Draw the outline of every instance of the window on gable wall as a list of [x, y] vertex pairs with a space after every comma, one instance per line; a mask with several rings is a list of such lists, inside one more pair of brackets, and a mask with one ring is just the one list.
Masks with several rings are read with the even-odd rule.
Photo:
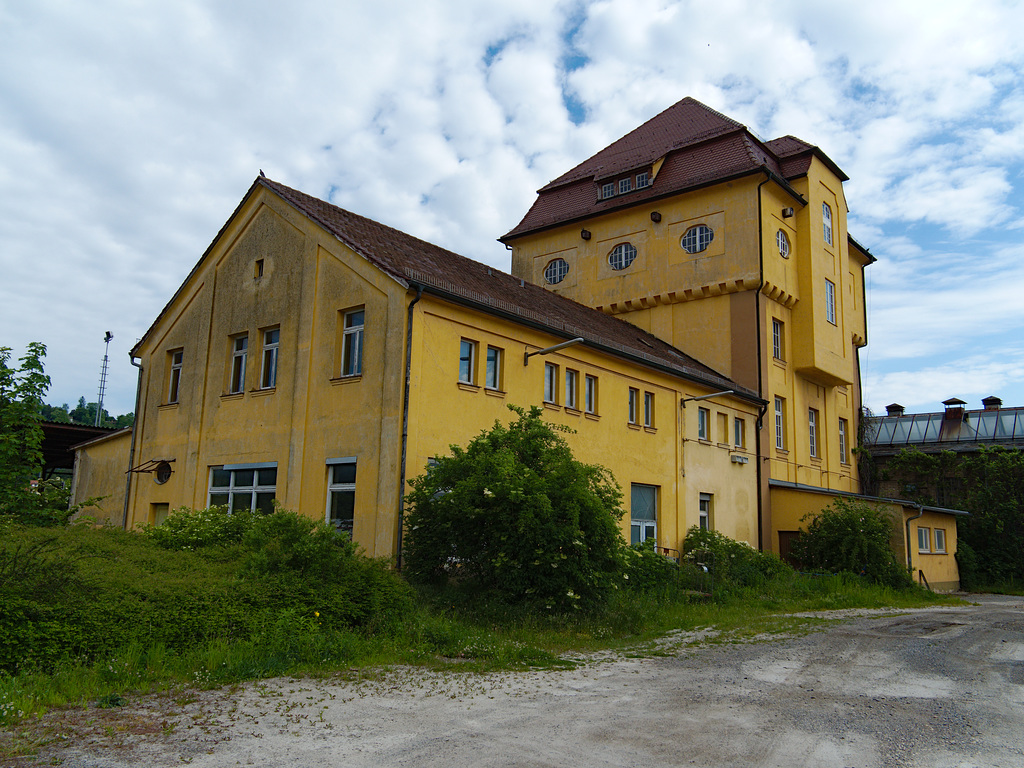
[[276, 378], [280, 332], [279, 328], [263, 330], [263, 351], [260, 388], [267, 389], [276, 387]]
[[365, 315], [363, 308], [344, 312], [343, 320], [342, 359], [340, 373], [342, 377], [355, 376], [362, 374], [362, 359]]
[[180, 382], [183, 359], [183, 349], [179, 349], [169, 352], [169, 362], [170, 362], [167, 398], [167, 403], [170, 404], [178, 403], [180, 391]]
[[232, 352], [231, 369], [229, 385], [229, 394], [235, 394], [244, 392], [245, 382], [247, 351], [247, 334], [243, 334], [233, 338], [232, 343]]

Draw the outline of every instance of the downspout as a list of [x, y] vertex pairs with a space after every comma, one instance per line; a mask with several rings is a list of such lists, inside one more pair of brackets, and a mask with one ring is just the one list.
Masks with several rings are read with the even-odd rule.
[[908, 571], [912, 573], [913, 568], [911, 542], [910, 523], [914, 520], [921, 518], [924, 514], [924, 509], [922, 504], [916, 503], [912, 503], [909, 505], [918, 508], [918, 514], [905, 520], [906, 532], [907, 562]]
[[131, 470], [134, 465], [134, 454], [138, 425], [140, 417], [140, 405], [142, 385], [143, 369], [141, 362], [137, 363], [134, 357], [129, 353], [131, 364], [139, 369], [135, 407], [129, 456], [128, 469], [126, 473], [126, 484], [122, 528], [127, 530], [131, 484], [133, 474]]
[[404, 526], [404, 500], [405, 492], [410, 391], [413, 314], [414, 306], [420, 301], [423, 291], [423, 285], [417, 285], [417, 294], [408, 307], [406, 343], [405, 377], [403, 401], [403, 424], [402, 428], [398, 512], [398, 527], [396, 545], [396, 568], [401, 571], [402, 561], [402, 541]]
[[764, 551], [763, 530], [762, 446], [763, 419], [768, 407], [763, 389], [762, 350], [761, 327], [760, 296], [765, 284], [763, 254], [763, 217], [761, 197], [761, 189], [771, 178], [771, 171], [763, 165], [761, 169], [767, 177], [757, 186], [758, 229], [759, 284], [755, 294], [755, 305], [758, 396], [765, 402], [760, 406], [756, 426], [757, 433], [755, 442], [756, 450], [757, 520], [758, 551]]

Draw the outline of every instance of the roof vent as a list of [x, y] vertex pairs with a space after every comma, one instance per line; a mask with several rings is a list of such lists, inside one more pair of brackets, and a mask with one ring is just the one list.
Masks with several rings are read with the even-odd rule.
[[898, 417], [904, 415], [905, 410], [904, 406], [897, 403], [893, 403], [886, 406], [887, 416], [893, 416]]
[[966, 402], [958, 398], [950, 398], [943, 402], [945, 409], [944, 420], [949, 421], [958, 419], [962, 421], [965, 415], [965, 408]]
[[982, 399], [982, 403], [985, 410], [999, 410], [1002, 405], [1002, 399], [994, 395]]

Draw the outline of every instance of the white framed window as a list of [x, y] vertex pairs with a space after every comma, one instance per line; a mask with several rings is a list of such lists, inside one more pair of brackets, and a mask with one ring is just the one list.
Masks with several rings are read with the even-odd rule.
[[458, 378], [459, 382], [471, 384], [475, 383], [475, 373], [477, 342], [466, 339], [460, 339], [459, 373]]
[[328, 494], [326, 516], [326, 522], [330, 524], [340, 533], [345, 533], [351, 537], [353, 533], [356, 473], [357, 461], [355, 457], [327, 459], [328, 483]]
[[778, 450], [785, 450], [786, 445], [785, 438], [785, 399], [777, 396], [774, 399], [775, 440], [775, 445]]
[[650, 180], [648, 172], [639, 172], [636, 177], [636, 187], [639, 189], [645, 188], [650, 185]]
[[745, 420], [736, 416], [734, 419], [734, 446], [737, 448], [743, 448], [745, 444]]
[[649, 540], [656, 541], [658, 486], [634, 483], [631, 486], [631, 544], [639, 544]]
[[609, 182], [602, 185], [602, 199], [613, 197], [615, 194], [615, 185], [613, 182]]
[[699, 253], [707, 249], [713, 240], [714, 234], [712, 229], [704, 224], [700, 224], [689, 229], [685, 232], [681, 239], [681, 245], [684, 250], [691, 254]]
[[566, 408], [574, 409], [578, 409], [578, 385], [579, 375], [577, 371], [568, 368], [565, 372], [565, 397], [564, 404]]
[[699, 528], [703, 530], [713, 530], [713, 494], [707, 493], [699, 493]]
[[780, 256], [784, 258], [788, 258], [790, 251], [790, 243], [787, 233], [782, 229], [777, 230], [776, 240], [777, 246]]
[[639, 390], [635, 388], [630, 387], [628, 391], [628, 422], [631, 424], [638, 424], [639, 395]]
[[706, 408], [700, 407], [698, 409], [698, 438], [701, 440], [710, 440], [710, 410]]
[[502, 368], [503, 350], [497, 347], [489, 346], [487, 349], [487, 354], [485, 368], [485, 387], [494, 390], [501, 390], [502, 378]]
[[598, 378], [589, 374], [585, 376], [585, 412], [589, 414], [597, 414], [598, 400]]
[[618, 181], [618, 188], [619, 194], [624, 194], [630, 192], [632, 183], [631, 178], [625, 178]]
[[248, 334], [243, 334], [232, 338], [232, 352], [231, 369], [228, 394], [235, 394], [243, 392], [245, 387]]
[[553, 404], [557, 404], [558, 384], [558, 366], [552, 363], [545, 363], [544, 376], [544, 402]]
[[183, 360], [183, 350], [179, 349], [168, 352], [169, 364], [170, 364], [169, 371], [167, 397], [167, 404], [179, 403], [180, 387], [180, 383]]
[[823, 225], [823, 233], [825, 242], [828, 246], [833, 244], [832, 210], [828, 203], [823, 203], [822, 207]]
[[808, 413], [809, 439], [809, 450], [811, 458], [817, 458], [819, 455], [819, 437], [818, 433], [819, 415], [817, 409], [809, 408]]
[[946, 553], [946, 533], [944, 529], [936, 528], [933, 531], [934, 549], [933, 551], [937, 553]]
[[847, 441], [848, 429], [848, 421], [843, 418], [839, 418], [839, 447], [840, 461], [845, 464], [849, 462], [848, 453], [848, 445]]
[[608, 257], [609, 265], [615, 270], [622, 270], [628, 268], [636, 258], [637, 250], [632, 244], [627, 242], [618, 244], [613, 248]]
[[644, 426], [650, 428], [654, 428], [654, 418], [655, 396], [653, 392], [644, 392]]
[[772, 346], [773, 358], [781, 361], [785, 361], [784, 338], [784, 323], [776, 318], [772, 318]]
[[365, 316], [364, 309], [356, 309], [344, 313], [343, 320], [343, 330], [341, 372], [341, 377], [362, 375], [362, 364], [364, 329]]
[[569, 270], [568, 262], [562, 258], [557, 258], [550, 261], [546, 266], [544, 270], [544, 275], [545, 281], [549, 284], [557, 284], [563, 281]]
[[263, 349], [260, 389], [268, 389], [276, 387], [276, 379], [280, 333], [279, 328], [263, 330]]
[[276, 492], [277, 462], [215, 466], [211, 467], [207, 506], [227, 506], [231, 512], [250, 511], [262, 514], [271, 514], [274, 510], [273, 502]]
[[930, 552], [930, 536], [931, 532], [928, 527], [919, 526], [917, 529], [919, 552], [925, 553]]
[[826, 318], [828, 322], [834, 325], [837, 325], [836, 314], [835, 284], [830, 280], [826, 278], [825, 283]]

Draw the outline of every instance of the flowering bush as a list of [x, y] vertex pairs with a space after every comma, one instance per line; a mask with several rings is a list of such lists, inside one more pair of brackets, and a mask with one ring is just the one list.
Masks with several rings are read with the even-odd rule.
[[715, 583], [720, 583], [727, 580], [746, 586], [751, 586], [792, 573], [792, 569], [774, 553], [758, 551], [745, 542], [732, 539], [719, 532], [693, 526], [687, 532], [683, 546], [684, 558], [691, 562], [696, 558], [701, 559], [704, 552], [710, 553], [710, 557], [703, 558]]

